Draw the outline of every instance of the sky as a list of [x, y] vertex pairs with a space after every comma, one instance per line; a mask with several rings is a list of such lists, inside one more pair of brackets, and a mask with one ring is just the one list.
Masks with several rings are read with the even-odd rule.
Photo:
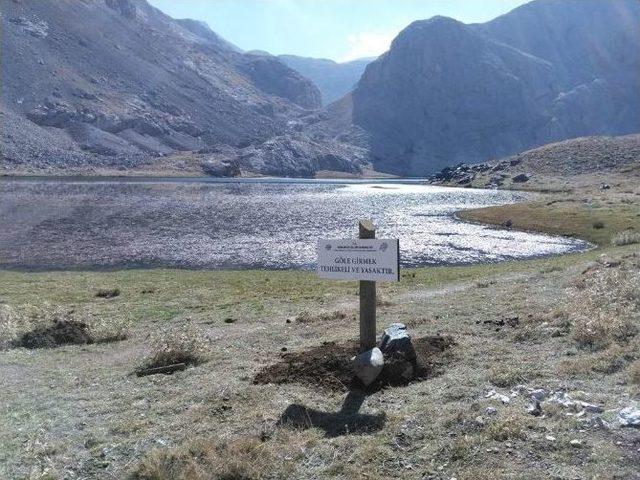
[[244, 50], [263, 50], [275, 55], [288, 54], [331, 59], [341, 62], [363, 57], [377, 56], [386, 51], [394, 37], [405, 27], [414, 20], [426, 19], [436, 15], [448, 16], [467, 23], [484, 22], [509, 11], [527, 1], [524, 0], [149, 0], [150, 3], [174, 18], [189, 18], [205, 21], [215, 32]]

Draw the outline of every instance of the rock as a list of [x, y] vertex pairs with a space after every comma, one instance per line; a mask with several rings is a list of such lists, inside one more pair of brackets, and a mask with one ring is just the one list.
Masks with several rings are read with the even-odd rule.
[[485, 422], [481, 415], [474, 418], [476, 419], [475, 420], [476, 424], [480, 426], [484, 426], [485, 424]]
[[512, 180], [515, 183], [523, 183], [528, 181], [529, 180], [529, 176], [525, 174], [520, 174], [513, 177]]
[[498, 400], [502, 402], [504, 404], [509, 404], [510, 402], [510, 398], [506, 395], [501, 394], [495, 391], [496, 390], [490, 390], [485, 396], [485, 398], [488, 398], [494, 400]]
[[546, 395], [546, 391], [543, 389], [535, 389], [530, 392], [530, 394], [531, 398], [536, 400], [538, 401], [542, 401], [545, 399]]
[[555, 441], [556, 439], [557, 438], [551, 435], [546, 435], [545, 438], [546, 440], [551, 441]]
[[581, 440], [576, 439], [572, 439], [570, 442], [570, 445], [573, 447], [577, 448], [581, 448], [582, 446], [583, 445]]
[[634, 406], [629, 406], [622, 409], [618, 414], [618, 420], [621, 425], [625, 427], [640, 427], [640, 409]]
[[542, 414], [542, 410], [540, 402], [536, 399], [532, 398], [532, 402], [527, 406], [527, 413], [528, 413], [534, 416], [539, 416]]
[[583, 408], [586, 412], [593, 413], [602, 413], [604, 412], [604, 408], [600, 406], [592, 404], [582, 401], [577, 401], [576, 404]]
[[380, 350], [386, 355], [389, 355], [396, 352], [403, 352], [408, 359], [415, 359], [416, 357], [415, 351], [405, 325], [401, 323], [394, 323], [385, 329], [379, 345]]
[[207, 174], [216, 177], [235, 177], [240, 175], [241, 173], [240, 169], [236, 162], [230, 161], [220, 161], [214, 159], [203, 162], [202, 165], [203, 171]]
[[496, 408], [492, 407], [487, 407], [485, 410], [485, 414], [488, 415], [497, 415], [498, 412]]
[[596, 416], [585, 420], [585, 425], [590, 428], [597, 429], [603, 429], [607, 430], [610, 429], [610, 425], [600, 417]]
[[511, 228], [513, 223], [511, 219], [507, 219], [503, 224], [503, 226], [507, 228]]
[[355, 374], [365, 386], [368, 386], [376, 380], [384, 367], [384, 358], [380, 349], [376, 347], [351, 358], [351, 363]]
[[567, 393], [563, 391], [558, 391], [553, 393], [553, 395], [549, 398], [549, 402], [559, 404], [565, 407], [572, 407], [575, 403]]
[[409, 381], [413, 378], [415, 371], [417, 359], [415, 351], [409, 335], [404, 324], [400, 323], [394, 323], [385, 329], [384, 333], [380, 341], [380, 349], [383, 353], [385, 360], [385, 378]]

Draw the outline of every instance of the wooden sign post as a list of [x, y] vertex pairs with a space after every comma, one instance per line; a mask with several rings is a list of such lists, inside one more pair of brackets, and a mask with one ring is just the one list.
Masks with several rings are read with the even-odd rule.
[[322, 278], [334, 280], [359, 280], [359, 295], [360, 313], [359, 317], [360, 337], [360, 347], [363, 352], [372, 349], [376, 344], [376, 281], [387, 281], [398, 282], [400, 278], [399, 257], [399, 241], [395, 239], [375, 239], [375, 225], [369, 220], [361, 220], [359, 224], [359, 239], [322, 240], [318, 240], [317, 246], [318, 264], [317, 269], [318, 275]]
[[[372, 348], [376, 345], [376, 282], [367, 280], [359, 280], [359, 302], [360, 308], [359, 317], [360, 339], [360, 345], [361, 351], [366, 351]], [[361, 220], [359, 223], [359, 239], [375, 239], [375, 227], [370, 220]]]

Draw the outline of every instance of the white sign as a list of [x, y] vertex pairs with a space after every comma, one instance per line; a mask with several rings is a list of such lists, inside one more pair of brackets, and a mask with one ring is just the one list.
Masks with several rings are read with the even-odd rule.
[[400, 280], [399, 255], [399, 239], [343, 239], [341, 240], [318, 240], [317, 247], [318, 264], [317, 269], [319, 277], [327, 279], [345, 280], [391, 281], [396, 282]]

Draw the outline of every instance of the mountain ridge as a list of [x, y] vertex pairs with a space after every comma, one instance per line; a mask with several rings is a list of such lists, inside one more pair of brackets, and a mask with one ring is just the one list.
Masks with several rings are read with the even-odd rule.
[[[357, 175], [372, 169], [398, 175], [424, 176], [458, 162], [473, 163], [506, 156], [555, 141], [589, 135], [621, 135], [640, 132], [640, 2], [621, 0], [616, 2], [536, 0], [484, 24], [466, 24], [443, 16], [412, 22], [393, 41], [390, 50], [371, 62], [366, 59], [346, 64], [292, 56], [277, 57], [260, 51], [244, 52], [215, 33], [202, 21], [171, 18], [142, 0], [65, 0], [58, 2], [21, 2], [2, 0], [2, 94], [0, 100], [1, 167], [4, 172], [115, 168], [125, 171], [156, 160], [188, 157], [204, 171], [221, 175], [247, 173], [312, 177], [319, 170], [335, 170]], [[286, 65], [295, 61], [326, 67], [354, 67], [340, 85], [342, 96], [320, 109], [326, 85], [319, 89], [303, 70]], [[352, 90], [349, 82], [360, 76]]]

